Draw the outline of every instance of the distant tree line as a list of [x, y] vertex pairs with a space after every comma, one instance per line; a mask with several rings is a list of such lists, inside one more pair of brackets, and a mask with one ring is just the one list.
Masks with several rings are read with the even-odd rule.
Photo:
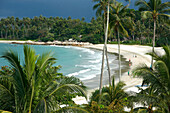
[[[85, 22], [85, 18], [84, 17], [80, 20], [81, 19], [71, 19], [70, 15], [66, 20], [66, 18], [58, 17], [50, 17], [48, 18], [41, 15], [39, 17], [35, 16], [36, 17], [32, 18], [25, 17], [21, 19], [17, 17], [16, 18], [12, 16], [13, 17], [2, 18], [0, 21], [0, 35], [1, 39], [16, 40], [29, 40], [44, 41], [44, 42], [57, 40], [62, 41], [69, 40], [70, 38], [77, 41], [88, 42], [94, 43], [95, 44], [104, 42], [103, 18], [101, 17], [97, 17], [96, 20], [93, 16], [90, 22]], [[133, 26], [132, 28], [128, 28], [129, 23], [127, 21], [125, 27], [128, 31], [129, 37], [125, 37], [121, 35], [120, 36], [122, 43], [126, 43], [131, 44], [129, 43], [142, 44], [151, 44], [153, 35], [153, 19], [151, 18], [145, 18], [140, 11], [136, 11], [133, 9], [127, 9], [126, 11], [128, 15], [129, 16], [130, 16], [133, 22]], [[170, 39], [167, 37], [170, 35], [169, 30], [169, 20], [166, 18], [159, 18], [157, 24], [157, 29], [156, 40], [158, 47], [162, 44], [169, 43], [170, 45]], [[116, 37], [114, 33], [110, 32], [109, 37], [109, 41], [117, 41]]]

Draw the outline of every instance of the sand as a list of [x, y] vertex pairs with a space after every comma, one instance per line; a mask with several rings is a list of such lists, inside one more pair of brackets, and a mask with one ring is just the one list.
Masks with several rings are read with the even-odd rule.
[[[137, 85], [141, 85], [142, 83], [142, 78], [136, 78], [132, 76], [132, 70], [136, 68], [137, 66], [141, 64], [145, 64], [150, 67], [151, 63], [150, 64], [151, 60], [151, 57], [148, 55], [145, 54], [152, 51], [152, 47], [148, 46], [134, 45], [120, 45], [121, 51], [120, 49], [120, 54], [123, 55], [124, 58], [126, 58], [126, 61], [129, 61], [129, 58], [132, 63], [132, 65], [130, 67], [129, 71], [130, 75], [128, 75], [128, 72], [123, 73], [121, 77], [121, 81], [122, 81], [126, 84], [125, 88], [127, 89], [128, 88], [133, 87]], [[116, 44], [109, 44], [107, 45], [108, 49], [108, 52], [113, 53], [118, 53], [118, 45]], [[98, 44], [94, 45], [86, 46], [86, 48], [90, 48], [94, 49], [103, 50], [103, 44]], [[162, 55], [164, 52], [162, 48], [163, 47], [155, 47], [155, 51], [157, 51], [161, 53]], [[93, 90], [89, 90], [88, 92], [88, 96], [89, 96], [91, 92], [95, 91]], [[116, 83], [118, 82], [117, 80]], [[134, 57], [135, 56], [137, 57]]]

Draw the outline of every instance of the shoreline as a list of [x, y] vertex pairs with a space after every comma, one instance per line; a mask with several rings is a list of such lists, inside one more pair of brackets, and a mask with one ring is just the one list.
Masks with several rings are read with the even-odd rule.
[[15, 44], [21, 44], [36, 45], [54, 45], [69, 46], [75, 46], [79, 47], [92, 45], [94, 45], [88, 42], [74, 42], [66, 41], [62, 42], [60, 41], [46, 42], [37, 42], [29, 40], [25, 41], [10, 40], [0, 40], [0, 43], [4, 43]]
[[[123, 88], [128, 88], [133, 87], [142, 83], [142, 79], [141, 78], [137, 78], [131, 77], [133, 76], [128, 76], [128, 70], [129, 70], [130, 74], [131, 75], [132, 70], [136, 68], [135, 67], [141, 64], [147, 64], [145, 65], [150, 66], [151, 57], [148, 55], [146, 55], [147, 52], [151, 52], [152, 48], [153, 47], [148, 46], [132, 45], [122, 45], [121, 43], [120, 47], [121, 55], [122, 59], [126, 59], [122, 61], [125, 62], [129, 62], [129, 58], [131, 60], [132, 64], [130, 67], [127, 67], [130, 69], [126, 69], [122, 70], [121, 82], [122, 81], [127, 85]], [[94, 49], [102, 51], [103, 49], [103, 45], [105, 44], [97, 44], [93, 45], [89, 43], [89, 44], [81, 46], [77, 46], [79, 47], [91, 49]], [[114, 54], [118, 54], [118, 45], [116, 44], [107, 44], [108, 52], [109, 53]], [[21, 44], [30, 44], [35, 45], [33, 41], [1, 41], [0, 39], [0, 43]], [[89, 89], [87, 91], [87, 97], [90, 97], [91, 93], [95, 91], [98, 87], [97, 88]], [[162, 47], [155, 47], [155, 51], [157, 51], [161, 53], [161, 54], [164, 53]], [[39, 45], [56, 45], [54, 44], [44, 44], [44, 42], [35, 42]], [[102, 86], [107, 86], [108, 84], [103, 82], [104, 85]], [[117, 80], [115, 79], [116, 80], [115, 83], [118, 83], [118, 78]], [[104, 72], [104, 75], [108, 73], [106, 72], [108, 71]], [[114, 76], [115, 75], [117, 74], [115, 70]], [[135, 54], [138, 57], [134, 57]], [[98, 74], [99, 78], [97, 79], [100, 79], [100, 74], [99, 76]], [[92, 79], [89, 80], [93, 81]], [[74, 46], [76, 46], [75, 44]], [[126, 66], [125, 68], [127, 68]], [[106, 80], [105, 81], [106, 83]]]
[[[138, 65], [143, 64], [147, 64], [145, 65], [150, 66], [151, 58], [148, 54], [147, 56], [146, 53], [151, 52], [152, 48], [152, 47], [147, 46], [133, 45], [122, 45], [121, 43], [120, 47], [121, 51], [120, 49], [120, 53], [123, 59], [124, 57], [125, 59], [125, 61], [129, 61], [129, 58], [132, 64], [129, 69], [130, 75], [130, 76], [128, 76], [128, 72], [126, 72], [122, 73], [121, 80], [122, 81], [126, 84], [125, 89], [136, 86], [137, 85], [143, 84], [142, 83], [142, 78], [140, 78], [132, 77], [131, 74], [133, 69], [135, 69]], [[118, 54], [118, 45], [116, 44], [107, 44], [108, 52], [109, 53], [114, 53]], [[102, 52], [103, 48], [103, 45], [105, 44], [97, 44], [95, 45], [85, 46], [85, 48], [101, 50]], [[162, 47], [155, 47], [155, 51], [157, 51], [161, 53], [162, 54], [164, 53]], [[90, 96], [92, 92], [93, 92], [97, 89], [99, 88], [95, 88], [95, 89], [88, 90], [88, 97]], [[115, 83], [118, 83], [118, 80], [116, 80]], [[107, 86], [106, 84], [105, 86]]]

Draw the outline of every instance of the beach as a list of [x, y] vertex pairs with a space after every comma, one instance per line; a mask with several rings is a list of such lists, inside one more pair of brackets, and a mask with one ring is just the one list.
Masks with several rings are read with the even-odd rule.
[[[151, 60], [151, 57], [148, 55], [145, 54], [152, 51], [152, 47], [148, 46], [134, 45], [120, 45], [120, 53], [123, 57], [124, 59], [125, 57], [126, 61], [129, 61], [129, 59], [132, 64], [130, 67], [129, 72], [130, 75], [128, 75], [128, 72], [126, 72], [122, 73], [121, 80], [122, 81], [126, 84], [125, 89], [136, 86], [137, 85], [141, 85], [142, 83], [142, 78], [133, 77], [132, 74], [132, 70], [136, 68], [138, 65], [145, 64], [150, 67], [151, 63], [150, 64]], [[107, 44], [107, 49], [109, 53], [118, 53], [118, 45], [116, 44]], [[103, 44], [95, 44], [97, 45], [84, 46], [87, 48], [102, 50], [103, 50]], [[161, 54], [165, 53], [164, 52], [162, 48], [163, 47], [155, 47], [155, 51], [157, 51]], [[88, 97], [93, 91], [95, 90], [89, 90], [88, 93]], [[117, 79], [116, 84], [118, 81]]]
[[[137, 66], [141, 64], [145, 64], [150, 67], [151, 57], [148, 55], [145, 54], [152, 51], [152, 47], [147, 46], [135, 45], [120, 45], [121, 52], [120, 53], [122, 57], [122, 63], [126, 61], [128, 63], [129, 61], [129, 59], [132, 64], [133, 65], [126, 67], [128, 66], [121, 68], [125, 70], [122, 72], [121, 81], [122, 81], [126, 84], [125, 88], [127, 89], [128, 88], [133, 87], [137, 85], [141, 85], [142, 81], [142, 79], [141, 78], [137, 78], [132, 76], [132, 70], [136, 68]], [[91, 93], [92, 92], [99, 87], [99, 85], [100, 75], [97, 75], [96, 78], [90, 79], [85, 81], [88, 83], [84, 85], [86, 85], [89, 86], [95, 83], [97, 85], [91, 86], [88, 90], [88, 97], [90, 97]], [[118, 45], [116, 44], [108, 44], [107, 47], [108, 52], [111, 53], [118, 54]], [[91, 49], [103, 50], [103, 44], [97, 44], [93, 45], [92, 44], [88, 45], [84, 45], [83, 47]], [[31, 41], [0, 41], [0, 43], [14, 43], [12, 42], [24, 44], [25, 43], [35, 44], [35, 42]], [[106, 70], [104, 73], [105, 77], [103, 81], [104, 86], [105, 85], [108, 85], [108, 78]], [[155, 47], [155, 51], [157, 51], [161, 53], [162, 54], [164, 53], [162, 48], [160, 47]], [[38, 42], [39, 44], [39, 45], [44, 42]], [[116, 79], [116, 84], [118, 81], [118, 79]], [[114, 73], [114, 75], [117, 75], [117, 73]], [[128, 76], [128, 72], [129, 70], [129, 74]], [[114, 64], [117, 65], [119, 64]], [[107, 68], [106, 66], [105, 68]], [[128, 69], [125, 69], [126, 68]]]

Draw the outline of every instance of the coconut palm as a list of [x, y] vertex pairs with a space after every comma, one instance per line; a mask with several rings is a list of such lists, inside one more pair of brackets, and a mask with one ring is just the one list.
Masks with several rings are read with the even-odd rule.
[[[118, 110], [120, 112], [122, 111], [125, 105], [126, 98], [128, 97], [128, 94], [124, 92], [123, 86], [124, 88], [125, 84], [122, 82], [120, 82], [116, 84], [115, 83], [114, 76], [112, 80], [112, 85], [110, 85], [107, 87], [103, 87], [102, 89], [101, 100], [99, 104], [101, 104], [105, 106], [108, 106], [109, 109], [114, 111]], [[93, 101], [98, 102], [100, 98], [99, 91], [100, 90], [95, 90], [97, 91], [93, 92], [91, 99], [91, 103], [90, 101], [91, 105]]]
[[35, 54], [35, 51], [29, 47], [28, 46], [24, 46], [24, 63], [22, 66], [19, 57], [16, 53], [15, 53], [10, 50], [10, 51], [5, 52], [2, 58], [5, 58], [9, 62], [13, 69], [11, 75], [11, 71], [10, 70], [10, 74], [1, 74], [0, 77], [0, 109], [6, 110], [9, 111], [16, 113], [27, 113], [25, 112], [34, 113], [38, 113], [36, 112], [43, 113], [47, 113], [55, 111], [59, 109], [60, 108], [60, 104], [57, 100], [56, 102], [56, 97], [62, 95], [67, 91], [71, 93], [75, 93], [77, 92], [81, 93], [85, 95], [84, 87], [82, 83], [79, 79], [72, 77], [64, 77], [57, 73], [57, 70], [60, 68], [51, 66], [55, 63], [56, 58], [55, 60], [54, 56], [53, 58], [51, 53], [45, 53], [40, 56]]
[[[107, 65], [108, 69], [109, 81], [110, 86], [111, 84], [111, 79], [110, 68], [108, 59], [107, 50], [107, 46], [108, 30], [109, 17], [109, 13], [110, 7], [109, 9], [110, 4], [110, 0], [92, 0], [95, 2], [100, 2], [95, 5], [94, 6], [93, 8], [94, 10], [97, 9], [96, 13], [97, 17], [99, 15], [101, 16], [102, 15], [102, 11], [104, 11], [104, 26], [105, 40], [103, 49], [102, 62], [101, 70], [100, 85], [100, 95], [101, 93], [102, 87], [102, 83], [104, 68], [104, 57], [106, 54]], [[107, 22], [105, 25], [105, 23], [106, 18], [107, 18]], [[107, 13], [107, 17], [106, 16]], [[107, 27], [106, 25], [107, 23]]]
[[[156, 31], [155, 33], [156, 29], [156, 20], [158, 17], [159, 16], [166, 16], [170, 17], [167, 13], [169, 13], [170, 11], [169, 6], [170, 8], [170, 2], [168, 2], [162, 3], [162, 0], [149, 0], [149, 2], [147, 2], [144, 0], [140, 0], [136, 1], [135, 5], [139, 6], [139, 11], [143, 11], [145, 15], [147, 13], [148, 13], [152, 15], [154, 23], [153, 39], [153, 47], [152, 52], [154, 52], [155, 41], [155, 37]], [[152, 68], [153, 62], [153, 58], [152, 56], [151, 66]]]
[[0, 26], [1, 34], [1, 38], [3, 38], [3, 34], [4, 26], [3, 28], [4, 24], [3, 21], [0, 21]]
[[[149, 86], [147, 90], [145, 90], [144, 94], [150, 94], [146, 92], [153, 91], [151, 96], [155, 98], [154, 101], [158, 100], [157, 101], [156, 103], [152, 104], [152, 107], [155, 104], [156, 104], [156, 108], [157, 107], [166, 113], [170, 112], [170, 46], [167, 46], [163, 47], [165, 53], [166, 54], [162, 55], [161, 54], [156, 52], [152, 53], [147, 53], [152, 56], [155, 61], [154, 66], [153, 64], [153, 69], [146, 66], [145, 65], [141, 66], [140, 66], [133, 71], [134, 74], [138, 76], [143, 78], [143, 84], [148, 84]], [[150, 101], [151, 99], [150, 97], [148, 101], [147, 101], [146, 97], [145, 99], [146, 102]], [[152, 90], [147, 91], [148, 89], [152, 89]], [[147, 96], [149, 95], [146, 95], [145, 97]]]
[[112, 10], [110, 16], [111, 20], [110, 18], [110, 28], [112, 28], [115, 32], [117, 35], [118, 42], [118, 46], [119, 62], [119, 82], [121, 79], [121, 64], [120, 49], [120, 42], [119, 33], [122, 33], [123, 35], [128, 37], [128, 33], [125, 29], [123, 25], [123, 21], [127, 20], [126, 21], [126, 22], [131, 23], [130, 18], [128, 18], [126, 17], [125, 19], [126, 13], [126, 9], [128, 6], [129, 5], [125, 6], [124, 6], [120, 3], [118, 2], [114, 2], [116, 3], [112, 5]]

